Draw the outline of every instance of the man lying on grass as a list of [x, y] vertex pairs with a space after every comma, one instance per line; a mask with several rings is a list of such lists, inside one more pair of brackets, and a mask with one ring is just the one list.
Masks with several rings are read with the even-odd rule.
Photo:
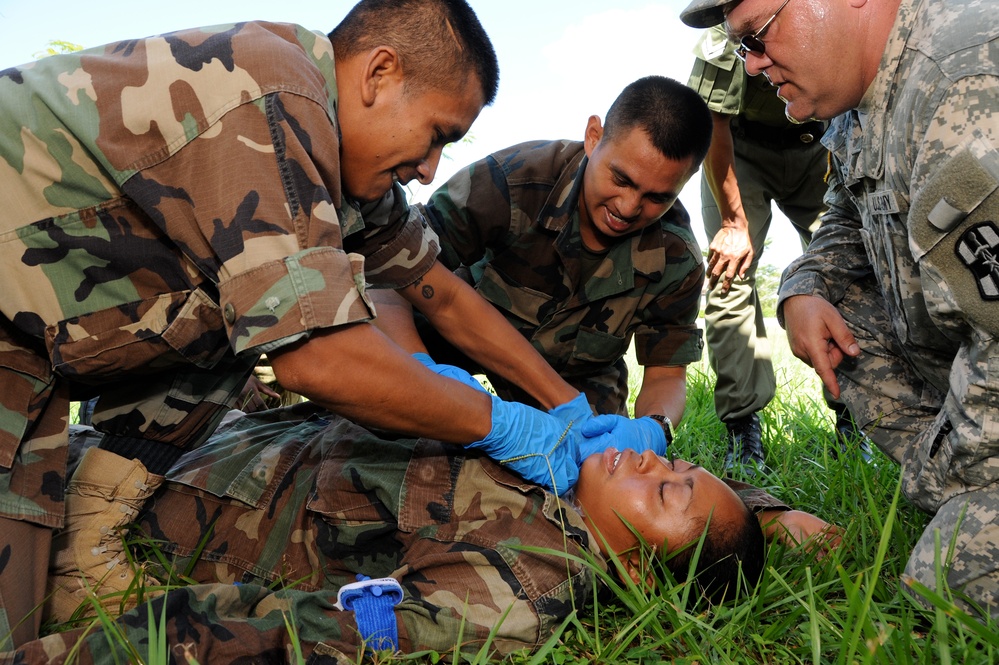
[[[799, 540], [821, 532], [829, 525], [809, 514], [791, 511], [764, 492], [740, 485], [737, 491], [699, 466], [630, 450], [598, 452], [584, 459], [575, 491], [560, 498], [520, 478], [506, 467], [477, 452], [426, 439], [405, 438], [370, 430], [305, 403], [235, 419], [201, 448], [183, 456], [140, 517], [139, 527], [176, 566], [199, 584], [174, 589], [123, 615], [117, 625], [127, 639], [112, 640], [118, 650], [127, 642], [144, 654], [150, 642], [149, 615], [164, 617], [167, 648], [206, 664], [286, 660], [297, 647], [305, 658], [327, 654], [332, 662], [356, 662], [362, 650], [375, 646], [403, 651], [477, 649], [485, 643], [498, 654], [539, 647], [574, 608], [584, 607], [593, 596], [595, 581], [616, 573], [625, 583], [669, 578], [642, 560], [663, 562], [677, 580], [687, 580], [687, 562], [705, 532], [695, 568], [702, 586], [715, 596], [758, 578], [762, 567], [764, 530], [771, 536], [789, 531]], [[78, 642], [80, 662], [113, 662], [106, 630], [85, 635], [78, 629], [25, 644], [19, 653], [0, 656], [0, 662], [62, 662]], [[395, 580], [374, 597], [370, 586], [354, 590], [355, 595], [388, 599], [388, 607], [377, 611], [344, 600], [347, 610], [336, 609], [337, 593], [361, 575]], [[82, 463], [104, 451], [89, 448]]]

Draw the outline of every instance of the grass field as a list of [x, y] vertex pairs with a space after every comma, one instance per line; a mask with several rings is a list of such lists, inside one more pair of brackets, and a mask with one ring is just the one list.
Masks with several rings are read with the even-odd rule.
[[[692, 602], [692, 585], [662, 579], [655, 590], [640, 589], [606, 578], [608, 593], [584, 602], [538, 654], [510, 656], [502, 662], [519, 664], [632, 663], [996, 663], [999, 659], [999, 629], [992, 621], [979, 622], [955, 607], [946, 588], [935, 589], [934, 609], [920, 609], [902, 593], [900, 582], [910, 550], [929, 519], [898, 495], [899, 468], [878, 452], [869, 463], [854, 455], [831, 456], [833, 421], [813, 372], [790, 355], [780, 329], [771, 331], [778, 377], [778, 396], [762, 414], [769, 475], [755, 483], [794, 507], [814, 513], [844, 529], [843, 545], [821, 561], [800, 549], [770, 546], [767, 565], [759, 587], [726, 605], [710, 607], [703, 601]], [[688, 406], [673, 449], [676, 455], [696, 462], [721, 475], [726, 432], [715, 416], [712, 395], [714, 380], [705, 360], [689, 370]], [[436, 663], [446, 658], [473, 663], [491, 662], [486, 655], [418, 654], [376, 662]]]

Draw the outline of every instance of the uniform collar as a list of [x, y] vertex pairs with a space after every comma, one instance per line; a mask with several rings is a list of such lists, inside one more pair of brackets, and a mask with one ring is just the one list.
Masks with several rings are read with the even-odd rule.
[[890, 120], [887, 114], [892, 105], [892, 99], [901, 83], [899, 68], [907, 43], [911, 34], [916, 4], [922, 0], [901, 0], [896, 19], [891, 32], [876, 76], [855, 111], [864, 114], [864, 125], [859, 145], [855, 147], [858, 153], [853, 176], [857, 178], [866, 177], [879, 179], [883, 176], [885, 146]]

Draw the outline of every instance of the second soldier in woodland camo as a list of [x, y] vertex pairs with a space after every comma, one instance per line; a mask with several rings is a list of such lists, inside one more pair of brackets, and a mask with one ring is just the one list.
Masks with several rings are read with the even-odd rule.
[[[461, 272], [545, 358], [563, 378], [584, 393], [597, 414], [628, 413], [629, 382], [625, 354], [634, 340], [638, 362], [646, 368], [635, 406], [635, 416], [664, 415], [678, 423], [684, 409], [686, 365], [701, 358], [702, 338], [696, 325], [704, 276], [703, 261], [685, 210], [677, 199], [684, 185], [697, 170], [710, 142], [710, 117], [703, 102], [682, 84], [664, 77], [647, 77], [629, 84], [612, 105], [603, 124], [597, 116], [589, 117], [583, 141], [535, 141], [506, 148], [462, 170], [441, 187], [419, 211], [440, 237], [442, 264]], [[489, 371], [502, 394], [523, 398], [523, 392]], [[431, 355], [446, 359], [438, 344], [427, 336]]]

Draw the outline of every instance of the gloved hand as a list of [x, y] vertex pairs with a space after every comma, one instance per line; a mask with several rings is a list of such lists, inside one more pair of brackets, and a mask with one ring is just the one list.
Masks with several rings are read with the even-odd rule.
[[574, 429], [578, 429], [584, 422], [593, 417], [593, 412], [584, 393], [580, 393], [577, 397], [570, 401], [550, 409], [548, 413], [567, 425], [571, 425]]
[[527, 480], [561, 495], [576, 485], [579, 473], [577, 461], [578, 434], [552, 415], [517, 402], [506, 402], [492, 395], [492, 430], [482, 441], [470, 443], [469, 447], [481, 449], [495, 460], [508, 466]]
[[471, 387], [484, 392], [488, 392], [479, 381], [474, 378], [470, 373], [460, 367], [436, 363], [427, 353], [416, 353], [411, 356], [426, 367], [438, 375], [457, 380]]
[[640, 453], [650, 448], [658, 455], [664, 455], [667, 447], [666, 437], [661, 425], [657, 421], [647, 417], [632, 419], [623, 416], [607, 414], [596, 416], [585, 421], [580, 430], [583, 437], [579, 443], [577, 460], [580, 465], [590, 455], [603, 451], [609, 447], [613, 447], [619, 450], [630, 448]]

